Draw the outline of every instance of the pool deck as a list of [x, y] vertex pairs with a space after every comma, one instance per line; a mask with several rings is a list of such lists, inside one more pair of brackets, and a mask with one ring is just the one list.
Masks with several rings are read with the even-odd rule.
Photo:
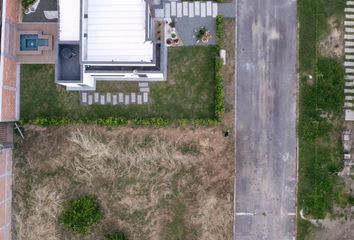
[[[19, 23], [14, 26], [12, 26], [13, 30], [13, 34], [10, 34], [9, 38], [11, 42], [15, 42], [18, 44], [13, 44], [13, 47], [10, 52], [13, 57], [15, 58], [18, 63], [23, 64], [55, 64], [56, 60], [55, 55], [56, 57], [56, 44], [58, 32], [58, 23], [52, 23], [46, 22], [48, 23]], [[31, 32], [33, 31], [42, 33], [44, 35], [51, 35], [53, 43], [52, 46], [54, 47], [50, 50], [46, 50], [39, 54], [29, 54], [23, 53], [25, 54], [18, 53], [19, 44], [18, 33], [21, 32], [27, 32], [25, 31]]]

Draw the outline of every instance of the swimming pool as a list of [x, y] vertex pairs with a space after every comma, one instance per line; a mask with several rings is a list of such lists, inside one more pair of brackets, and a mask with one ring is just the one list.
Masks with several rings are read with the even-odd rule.
[[39, 38], [37, 34], [21, 34], [20, 37], [20, 51], [38, 51], [38, 48], [41, 46], [48, 46], [49, 42], [48, 39], [43, 39]]

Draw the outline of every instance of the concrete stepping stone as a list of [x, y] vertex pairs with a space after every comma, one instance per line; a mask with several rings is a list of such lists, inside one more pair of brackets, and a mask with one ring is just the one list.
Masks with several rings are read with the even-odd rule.
[[195, 15], [198, 16], [200, 16], [200, 1], [195, 1], [197, 2], [194, 2]]
[[354, 28], [346, 27], [345, 30], [345, 32], [350, 33], [354, 33]]
[[142, 104], [142, 96], [143, 95], [139, 94], [137, 96], [137, 104], [140, 105]]
[[354, 82], [353, 81], [347, 82], [349, 81], [345, 82], [345, 86], [352, 87], [350, 86], [354, 86]]
[[195, 16], [194, 13], [194, 4], [195, 3], [191, 2], [189, 4], [189, 17], [193, 18]]
[[126, 105], [130, 104], [130, 95], [126, 94], [124, 96], [124, 104]]
[[143, 103], [148, 103], [148, 93], [147, 92], [143, 92]]
[[354, 1], [348, 1], [347, 0], [346, 5], [354, 5]]
[[150, 92], [150, 88], [148, 87], [144, 88], [140, 88], [140, 92]]
[[118, 102], [120, 103], [124, 103], [124, 94], [122, 93], [118, 93]]
[[348, 80], [354, 80], [354, 75], [345, 75], [345, 79]]
[[164, 18], [165, 16], [164, 9], [155, 9], [155, 17], [158, 18]]
[[354, 53], [354, 48], [345, 48], [345, 53]]
[[354, 100], [354, 96], [345, 96], [345, 100], [347, 101], [351, 101]]
[[346, 14], [345, 17], [347, 19], [354, 19], [354, 15], [352, 14]]
[[344, 89], [344, 93], [354, 93], [354, 89]]
[[106, 101], [105, 96], [106, 95], [102, 94], [100, 96], [100, 104], [102, 105], [106, 104]]
[[183, 5], [182, 9], [183, 7], [183, 16], [188, 16], [189, 15], [188, 12], [188, 2], [182, 2], [182, 7]]
[[354, 41], [345, 41], [345, 45], [346, 47], [350, 47], [354, 46]]
[[347, 26], [354, 26], [354, 21], [344, 21], [344, 25]]
[[218, 7], [217, 3], [213, 3], [212, 6], [212, 13], [213, 11], [212, 15], [214, 18], [217, 17], [218, 13]]
[[93, 103], [93, 96], [94, 95], [90, 94], [88, 96], [88, 105], [92, 105]]
[[171, 14], [171, 7], [170, 3], [166, 3], [165, 6], [165, 18], [170, 18]]
[[354, 105], [354, 103], [350, 102], [345, 102], [344, 107], [353, 107]]
[[344, 39], [349, 40], [354, 39], [354, 34], [345, 34], [344, 37]]
[[178, 2], [177, 5], [177, 17], [182, 17], [182, 3]]
[[99, 93], [95, 92], [94, 95], [94, 103], [98, 103], [99, 101]]
[[200, 3], [201, 17], [206, 17], [206, 3], [205, 2], [202, 2]]
[[206, 1], [206, 15], [208, 16], [212, 16], [212, 2], [208, 1], [207, 3]]
[[81, 102], [85, 104], [87, 104], [87, 92], [82, 92], [81, 95]]
[[345, 12], [354, 12], [354, 8], [345, 8]]
[[346, 54], [345, 57], [345, 59], [352, 60], [350, 59], [354, 59], [354, 55], [350, 55]]
[[131, 93], [131, 103], [136, 103], [136, 93]]
[[354, 62], [350, 62], [346, 61], [345, 63], [344, 61], [344, 66], [347, 67], [353, 67], [354, 66]]
[[348, 73], [354, 73], [354, 68], [345, 68], [345, 72]]
[[140, 88], [143, 87], [148, 87], [149, 85], [149, 83], [147, 82], [139, 82], [139, 86]]
[[171, 14], [170, 15], [174, 17], [177, 16], [177, 2], [171, 2]]
[[111, 104], [112, 100], [111, 99], [111, 93], [106, 93], [106, 100], [107, 104]]
[[118, 103], [118, 98], [117, 94], [113, 94], [112, 97], [112, 103], [113, 105], [117, 105]]

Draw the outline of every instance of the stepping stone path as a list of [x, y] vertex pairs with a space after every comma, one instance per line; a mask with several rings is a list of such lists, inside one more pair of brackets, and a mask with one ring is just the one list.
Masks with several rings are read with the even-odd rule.
[[139, 92], [137, 93], [134, 92], [130, 93], [101, 93], [89, 91], [85, 92], [80, 92], [80, 101], [81, 105], [91, 105], [95, 104], [104, 105], [127, 105], [136, 104], [140, 105], [149, 103], [149, 94], [150, 90], [148, 82], [139, 82]]
[[354, 121], [354, 1], [347, 1], [345, 11], [345, 22], [344, 20], [345, 32], [344, 36], [345, 42], [345, 50], [344, 48], [345, 56], [345, 60], [344, 64], [345, 70], [345, 91], [344, 89], [345, 97], [345, 101], [344, 105], [345, 111], [345, 121]]
[[[188, 17], [192, 18], [197, 17], [211, 17], [215, 18], [218, 14], [218, 4], [214, 2], [210, 1], [206, 1], [206, 2], [201, 1], [187, 2], [188, 1], [178, 2], [174, 1], [169, 3], [165, 3], [164, 8], [164, 17], [167, 18], [174, 17], [179, 18], [184, 17]], [[161, 12], [159, 12], [159, 17], [161, 14]]]

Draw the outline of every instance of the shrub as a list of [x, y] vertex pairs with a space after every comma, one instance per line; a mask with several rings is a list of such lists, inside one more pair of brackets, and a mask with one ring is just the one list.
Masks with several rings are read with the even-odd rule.
[[224, 48], [224, 16], [222, 15], [217, 15], [216, 20], [216, 35], [217, 43], [216, 48], [217, 46], [217, 51], [219, 51]]
[[22, 4], [23, 8], [27, 8], [28, 7], [32, 4], [33, 4], [35, 0], [22, 0]]
[[105, 240], [126, 240], [128, 239], [124, 233], [122, 232], [116, 232], [111, 234], [105, 235]]
[[94, 197], [89, 196], [85, 196], [78, 199], [69, 201], [65, 204], [63, 214], [59, 219], [60, 223], [64, 225], [68, 229], [72, 231], [77, 234], [85, 234], [89, 233], [96, 224], [102, 219], [103, 215], [102, 211], [97, 201]]
[[225, 110], [224, 101], [224, 86], [223, 67], [223, 60], [219, 57], [217, 56], [215, 60], [215, 107], [214, 105], [215, 111], [214, 113], [216, 120], [220, 121], [221, 118]]

